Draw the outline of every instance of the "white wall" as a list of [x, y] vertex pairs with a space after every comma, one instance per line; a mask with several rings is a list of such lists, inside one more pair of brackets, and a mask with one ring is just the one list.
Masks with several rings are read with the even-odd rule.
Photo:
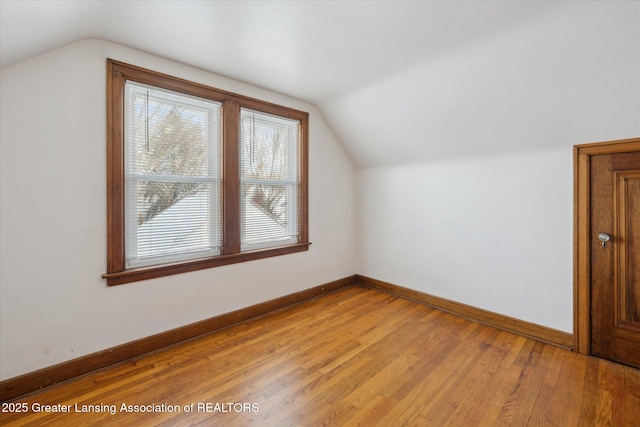
[[567, 13], [516, 28], [492, 42], [468, 51], [451, 52], [434, 64], [426, 64], [355, 93], [334, 104], [330, 118], [344, 109], [355, 111], [388, 94], [414, 94], [398, 104], [410, 119], [398, 122], [398, 117], [385, 113], [386, 106], [372, 110], [373, 133], [382, 122], [387, 125], [388, 144], [369, 150], [365, 156], [356, 156], [357, 162], [364, 165], [358, 173], [358, 273], [371, 277], [564, 331], [572, 332], [572, 268], [573, 182], [572, 146], [576, 144], [640, 136], [640, 4], [574, 2]]
[[359, 270], [361, 274], [466, 304], [570, 332], [572, 324], [572, 150], [560, 149], [501, 156], [483, 159], [363, 170], [359, 172], [360, 261]]
[[[259, 88], [119, 46], [98, 41], [83, 41], [1, 71], [0, 79], [1, 156], [0, 339], [0, 379], [5, 379], [97, 351], [351, 275], [355, 272], [354, 213], [355, 172], [351, 163], [317, 111], [312, 105]], [[306, 252], [111, 287], [100, 277], [106, 268], [106, 62], [107, 57], [199, 82], [205, 84], [310, 112], [310, 239], [313, 244]]]

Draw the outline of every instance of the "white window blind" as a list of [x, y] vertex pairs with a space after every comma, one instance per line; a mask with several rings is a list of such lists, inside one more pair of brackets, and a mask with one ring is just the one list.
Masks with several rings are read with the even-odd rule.
[[125, 236], [125, 254], [128, 267], [144, 266], [220, 254], [221, 238], [220, 122], [221, 116], [221, 104], [212, 101], [128, 81], [125, 87], [125, 215], [126, 219]]
[[298, 160], [300, 122], [247, 109], [241, 109], [241, 138], [240, 142], [241, 182], [241, 250], [245, 251], [254, 249], [284, 245], [299, 242], [299, 219], [298, 196], [300, 189], [300, 178]]

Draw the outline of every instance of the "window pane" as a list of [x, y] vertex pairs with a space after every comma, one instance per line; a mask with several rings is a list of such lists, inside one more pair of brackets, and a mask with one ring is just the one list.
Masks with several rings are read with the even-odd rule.
[[[180, 254], [187, 254], [190, 258], [195, 256], [193, 252], [206, 252], [201, 256], [219, 253], [219, 230], [214, 226], [216, 221], [211, 222], [212, 212], [218, 210], [215, 201], [217, 192], [213, 183], [201, 183], [197, 184], [174, 182], [141, 181], [137, 183], [136, 199], [138, 208], [136, 212], [136, 218], [130, 221], [129, 247], [132, 251], [130, 261], [134, 264], [144, 264], [149, 258], [158, 257], [169, 257], [173, 259], [178, 259]], [[154, 202], [148, 198], [149, 189], [153, 189], [154, 193], [171, 194], [186, 194], [178, 200], [174, 200], [169, 207], [160, 210]], [[158, 212], [149, 218], [149, 211]]]
[[281, 180], [298, 181], [297, 157], [298, 133], [299, 122], [249, 110], [242, 109], [241, 120], [241, 170], [242, 178], [256, 178], [274, 180]]
[[127, 82], [125, 105], [125, 165], [127, 184], [126, 200], [127, 234], [125, 251], [129, 265], [148, 265], [167, 261], [166, 256], [179, 257], [187, 252], [193, 258], [193, 251], [206, 251], [219, 253], [221, 206], [219, 155], [220, 103], [193, 97], [132, 82]]
[[296, 242], [299, 233], [298, 229], [297, 214], [289, 214], [295, 210], [295, 200], [297, 193], [297, 189], [295, 185], [288, 186], [270, 185], [251, 183], [245, 183], [242, 187], [242, 244], [245, 249], [278, 245]]
[[298, 140], [299, 122], [242, 108], [241, 113], [241, 130], [240, 153], [242, 192], [241, 196], [241, 250], [248, 250], [252, 248], [275, 246], [297, 242], [299, 233], [298, 221], [299, 213], [297, 208], [299, 179], [298, 166]]
[[219, 111], [221, 106], [217, 103], [171, 92], [151, 88], [128, 82], [127, 86], [128, 96], [128, 141], [130, 168], [137, 173], [189, 176], [204, 176], [213, 174], [217, 165], [217, 149]]

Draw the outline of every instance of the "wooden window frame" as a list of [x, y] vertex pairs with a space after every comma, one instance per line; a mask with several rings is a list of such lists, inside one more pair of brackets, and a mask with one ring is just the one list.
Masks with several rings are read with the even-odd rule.
[[[102, 275], [110, 286], [270, 257], [306, 251], [310, 244], [308, 238], [308, 153], [309, 113], [229, 92], [117, 61], [108, 58], [107, 63], [107, 273]], [[207, 258], [134, 268], [126, 268], [125, 247], [125, 211], [124, 140], [124, 88], [127, 80], [133, 81], [222, 103], [222, 245], [221, 254]], [[298, 243], [244, 252], [240, 252], [240, 168], [239, 147], [240, 111], [241, 107], [299, 121], [299, 159], [300, 189], [298, 194], [300, 234]]]

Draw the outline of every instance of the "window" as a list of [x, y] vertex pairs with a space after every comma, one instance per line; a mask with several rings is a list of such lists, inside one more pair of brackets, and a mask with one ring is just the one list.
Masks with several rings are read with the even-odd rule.
[[308, 193], [307, 163], [308, 113], [249, 98], [118, 62], [108, 59], [108, 165], [107, 199], [108, 211], [108, 252], [106, 280], [109, 286], [200, 269], [308, 250]]
[[184, 95], [131, 81], [126, 81], [124, 103], [125, 235], [125, 250], [126, 268], [157, 264], [220, 254], [221, 241], [220, 232], [221, 220], [220, 163], [219, 159], [221, 103]]

